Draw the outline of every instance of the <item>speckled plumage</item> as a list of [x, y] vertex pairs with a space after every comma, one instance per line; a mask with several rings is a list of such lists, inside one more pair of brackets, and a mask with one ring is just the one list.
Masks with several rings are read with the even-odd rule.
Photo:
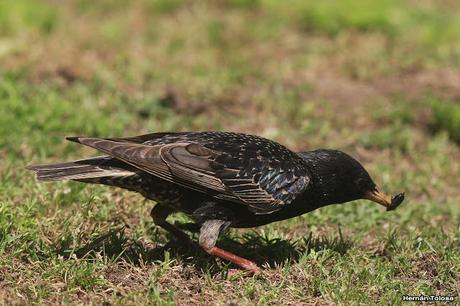
[[[228, 132], [184, 132], [180, 133], [156, 133], [126, 138], [98, 138], [70, 137], [66, 139], [94, 148], [108, 155], [65, 163], [28, 167], [36, 172], [39, 180], [59, 180], [66, 179], [115, 186], [137, 192], [158, 203], [152, 211], [154, 222], [186, 241], [186, 235], [164, 220], [171, 212], [180, 211], [190, 215], [201, 226], [200, 244], [208, 253], [228, 259], [248, 269], [256, 269], [252, 263], [220, 249], [214, 246], [219, 233], [228, 227], [252, 227], [297, 216], [329, 204], [342, 203], [365, 197], [368, 192], [378, 192], [375, 185], [365, 169], [355, 160], [343, 152], [332, 150], [320, 150], [296, 153], [276, 142], [257, 136]], [[389, 202], [378, 199], [379, 203]]]

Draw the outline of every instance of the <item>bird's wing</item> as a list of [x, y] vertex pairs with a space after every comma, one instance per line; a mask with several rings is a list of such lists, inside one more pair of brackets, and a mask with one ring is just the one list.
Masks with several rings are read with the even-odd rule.
[[109, 139], [73, 137], [69, 139], [100, 150], [137, 168], [174, 183], [213, 195], [214, 197], [244, 204], [256, 213], [264, 214], [273, 212], [292, 202], [296, 197], [304, 192], [310, 181], [308, 171], [300, 157], [280, 144], [255, 136], [232, 133], [201, 132], [195, 133], [152, 134], [122, 139]]

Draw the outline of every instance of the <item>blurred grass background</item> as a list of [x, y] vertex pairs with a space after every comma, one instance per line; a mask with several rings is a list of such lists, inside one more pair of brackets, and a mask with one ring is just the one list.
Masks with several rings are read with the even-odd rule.
[[[89, 303], [218, 304], [232, 302], [239, 304], [302, 303], [336, 304], [365, 303], [399, 304], [402, 294], [458, 294], [460, 290], [460, 226], [460, 2], [452, 0], [313, 1], [235, 0], [197, 1], [182, 0], [90, 1], [4, 0], [0, 2], [0, 260], [0, 300], [9, 303]], [[65, 135], [122, 136], [169, 130], [228, 130], [252, 133], [275, 139], [295, 150], [325, 147], [345, 150], [363, 162], [381, 186], [390, 192], [406, 191], [408, 200], [397, 212], [389, 214], [366, 202], [328, 207], [308, 215], [249, 231], [235, 231], [220, 243], [267, 266], [263, 279], [249, 278], [221, 279], [219, 271], [227, 269], [224, 262], [215, 262], [202, 254], [181, 254], [175, 244], [166, 244], [170, 237], [153, 226], [147, 214], [151, 206], [139, 196], [109, 188], [72, 183], [39, 184], [23, 166], [91, 155], [95, 152], [63, 141]]]

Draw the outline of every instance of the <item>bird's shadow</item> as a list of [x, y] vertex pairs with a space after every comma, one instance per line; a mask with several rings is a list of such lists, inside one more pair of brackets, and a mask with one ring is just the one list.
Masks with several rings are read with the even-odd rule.
[[[89, 259], [95, 259], [102, 255], [114, 261], [124, 260], [136, 265], [148, 263], [159, 263], [172, 258], [179, 259], [183, 262], [192, 264], [199, 271], [208, 271], [213, 274], [222, 272], [222, 268], [213, 257], [207, 254], [199, 248], [195, 249], [184, 248], [183, 244], [175, 240], [173, 236], [168, 235], [167, 239], [154, 230], [152, 234], [153, 241], [161, 241], [157, 243], [150, 243], [137, 240], [129, 235], [124, 227], [118, 227], [107, 232], [94, 236], [86, 243], [77, 247], [73, 246], [71, 241], [62, 241], [55, 246], [56, 253], [64, 259], [73, 257]], [[271, 238], [264, 234], [256, 231], [250, 231], [240, 236], [235, 237], [223, 236], [218, 242], [218, 246], [226, 250], [255, 262], [259, 265], [267, 267], [283, 266], [287, 263], [297, 263], [299, 258], [308, 254], [313, 251], [330, 250], [342, 255], [352, 246], [352, 242], [344, 238], [339, 228], [339, 232], [329, 236], [314, 237], [311, 232], [308, 236], [294, 241], [290, 241], [277, 238]], [[196, 241], [196, 234], [192, 233], [192, 238]], [[231, 264], [226, 267], [236, 267]]]

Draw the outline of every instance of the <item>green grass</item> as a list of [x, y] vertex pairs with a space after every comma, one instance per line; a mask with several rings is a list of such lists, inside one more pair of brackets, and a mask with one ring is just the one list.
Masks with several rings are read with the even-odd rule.
[[[459, 99], [457, 82], [460, 78], [459, 29], [460, 7], [456, 1], [340, 1], [230, 1], [202, 2], [180, 1], [67, 1], [62, 3], [26, 0], [0, 3], [0, 134], [0, 304], [229, 304], [402, 304], [401, 295], [438, 294], [458, 297], [460, 290], [460, 196]], [[225, 276], [232, 265], [199, 252], [183, 250], [173, 237], [153, 225], [148, 213], [154, 204], [131, 192], [70, 182], [40, 183], [24, 168], [27, 164], [44, 163], [91, 156], [96, 152], [63, 140], [67, 135], [126, 136], [155, 131], [202, 130], [212, 129], [248, 132], [272, 138], [298, 151], [323, 147], [343, 149], [363, 162], [378, 184], [391, 193], [406, 191], [407, 201], [394, 212], [385, 212], [381, 207], [365, 201], [327, 207], [300, 217], [250, 230], [233, 230], [219, 241], [219, 245], [255, 261], [265, 269], [261, 277]], [[190, 221], [185, 215], [173, 215], [172, 222], [182, 223]]]
[[440, 99], [431, 99], [429, 103], [432, 113], [432, 126], [435, 131], [446, 131], [451, 138], [458, 143], [460, 143], [460, 105], [452, 101]]
[[0, 3], [0, 32], [4, 35], [20, 35], [20, 32], [26, 30], [36, 30], [45, 35], [53, 30], [57, 26], [58, 18], [58, 14], [52, 7], [52, 5], [33, 0], [23, 0], [19, 1], [9, 0], [5, 0]]

